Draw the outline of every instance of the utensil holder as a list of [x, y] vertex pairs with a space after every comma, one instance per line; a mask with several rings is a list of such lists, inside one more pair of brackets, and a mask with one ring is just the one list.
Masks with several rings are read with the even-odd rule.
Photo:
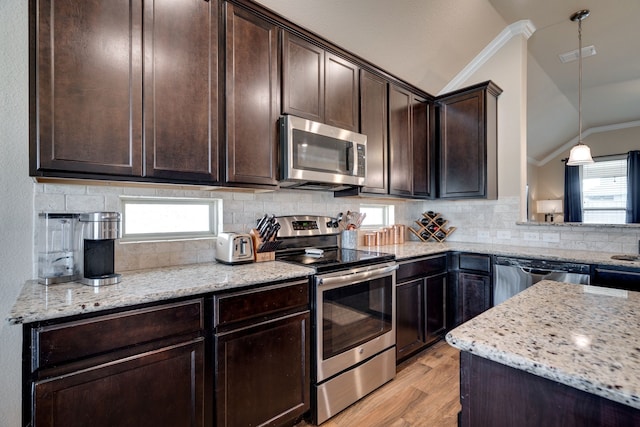
[[357, 249], [358, 243], [358, 230], [345, 230], [341, 232], [341, 247], [344, 249]]

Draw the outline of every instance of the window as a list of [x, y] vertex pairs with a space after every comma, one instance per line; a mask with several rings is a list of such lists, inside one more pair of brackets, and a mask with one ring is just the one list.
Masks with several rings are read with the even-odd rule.
[[582, 188], [583, 210], [583, 223], [612, 224], [624, 224], [626, 220], [627, 176], [627, 161], [626, 156], [611, 156], [601, 159], [595, 159], [595, 163], [582, 166]]
[[360, 212], [367, 215], [362, 223], [362, 227], [371, 229], [385, 227], [394, 224], [395, 220], [394, 215], [394, 205], [365, 204], [361, 204], [360, 207]]
[[133, 197], [129, 198], [122, 198], [122, 212], [123, 240], [157, 240], [214, 237], [221, 226], [220, 222], [222, 216], [220, 211], [222, 204], [218, 199], [163, 198], [152, 198]]

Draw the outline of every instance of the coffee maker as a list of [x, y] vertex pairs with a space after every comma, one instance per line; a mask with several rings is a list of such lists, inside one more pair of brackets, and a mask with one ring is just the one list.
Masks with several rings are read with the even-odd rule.
[[119, 283], [122, 275], [115, 273], [114, 259], [115, 241], [122, 237], [121, 214], [117, 212], [93, 212], [80, 214], [78, 220], [78, 253], [79, 279], [81, 283], [93, 286], [109, 285]]
[[77, 253], [74, 236], [77, 226], [78, 214], [45, 212], [39, 214], [38, 245], [38, 282], [47, 285], [58, 283], [73, 281], [78, 278]]

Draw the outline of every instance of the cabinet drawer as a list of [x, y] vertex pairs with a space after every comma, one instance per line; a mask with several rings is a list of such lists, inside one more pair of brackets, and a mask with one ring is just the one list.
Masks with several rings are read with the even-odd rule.
[[417, 260], [400, 264], [396, 274], [396, 279], [398, 283], [400, 283], [415, 277], [422, 277], [446, 271], [447, 267], [446, 255], [442, 255], [436, 257]]
[[198, 299], [177, 303], [107, 315], [76, 321], [34, 328], [32, 334], [34, 352], [33, 369], [41, 368], [98, 355], [108, 352], [165, 338], [183, 335], [200, 331], [204, 329], [202, 299]]
[[270, 286], [252, 290], [220, 295], [214, 295], [215, 326], [264, 317], [268, 317], [274, 314], [301, 307], [307, 308], [309, 304], [309, 289], [308, 280], [281, 285]]
[[489, 273], [491, 272], [491, 258], [489, 255], [467, 254], [460, 254], [459, 259], [459, 268], [463, 270], [472, 270], [484, 272]]

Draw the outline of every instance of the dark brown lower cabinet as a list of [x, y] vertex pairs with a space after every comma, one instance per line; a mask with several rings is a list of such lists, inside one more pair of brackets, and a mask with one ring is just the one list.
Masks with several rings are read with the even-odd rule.
[[464, 322], [491, 308], [491, 278], [485, 275], [461, 272], [459, 275], [459, 284], [461, 315], [461, 321]]
[[242, 291], [226, 295], [214, 296], [217, 328], [215, 335], [215, 395], [217, 427], [273, 426], [292, 425], [310, 409], [310, 318], [308, 284], [304, 282], [288, 283], [250, 291]]
[[423, 279], [417, 279], [397, 286], [396, 293], [396, 302], [397, 306], [396, 315], [396, 355], [398, 360], [416, 352], [426, 344], [426, 340], [424, 326], [424, 292]]
[[491, 255], [483, 254], [451, 252], [449, 256], [449, 266], [448, 305], [449, 309], [448, 316], [448, 328], [452, 329], [492, 307], [493, 301], [492, 259]]
[[396, 358], [400, 361], [408, 357], [428, 345], [440, 339], [446, 328], [446, 289], [447, 285], [446, 256], [442, 255], [435, 257], [401, 264], [397, 273], [396, 302]]
[[34, 400], [35, 426], [84, 427], [144, 426], [191, 427], [204, 425], [203, 410], [204, 375], [203, 371], [204, 351], [204, 337], [193, 341], [122, 359], [58, 377], [37, 382], [34, 386]]
[[640, 410], [604, 398], [581, 390], [473, 355], [467, 352], [460, 352], [461, 401], [462, 407], [459, 425], [463, 427], [511, 427], [515, 426], [524, 427], [581, 427], [586, 426], [623, 427], [640, 425]]
[[309, 334], [310, 313], [307, 312], [267, 322], [245, 329], [216, 336], [217, 375], [216, 379], [217, 397], [217, 425], [226, 427], [263, 426], [278, 426], [300, 418], [309, 408], [309, 374], [308, 346], [306, 338]]
[[57, 320], [24, 325], [24, 425], [35, 427], [92, 427], [135, 426], [197, 427], [207, 425], [211, 406], [206, 400], [209, 395], [205, 370], [204, 300], [199, 298], [71, 320]]

